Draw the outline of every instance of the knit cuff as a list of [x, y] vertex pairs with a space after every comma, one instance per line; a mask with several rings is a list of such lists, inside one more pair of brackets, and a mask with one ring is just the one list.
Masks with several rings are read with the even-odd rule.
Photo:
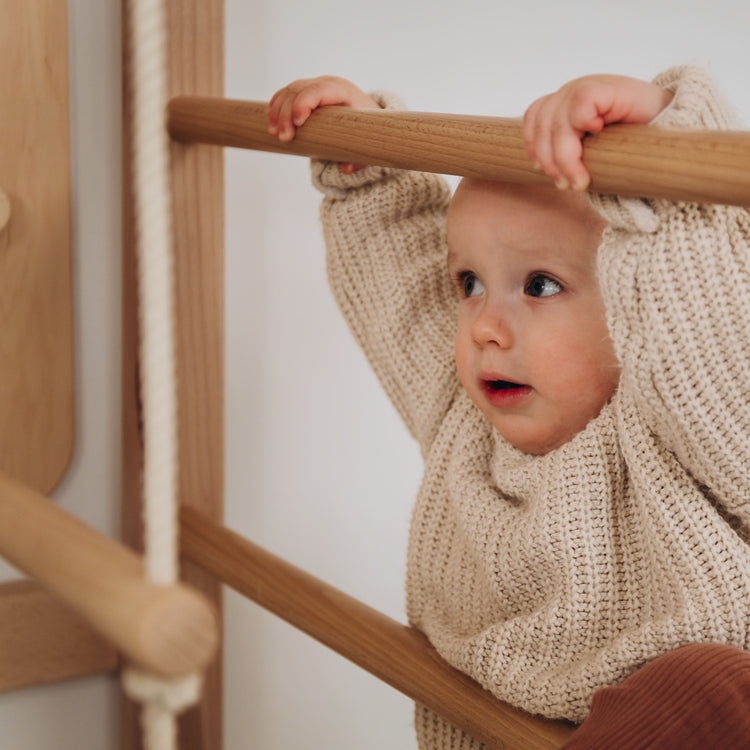
[[[395, 168], [375, 166], [368, 166], [349, 175], [341, 173], [339, 162], [313, 159], [311, 163], [311, 175], [313, 185], [328, 197], [339, 199], [344, 198], [349, 190], [359, 188], [379, 181], [399, 171]], [[387, 92], [375, 92], [370, 95], [379, 104], [382, 109], [397, 111], [407, 109], [402, 101], [394, 94]]]
[[700, 67], [689, 65], [684, 65], [669, 69], [656, 77], [653, 82], [663, 88], [673, 93], [673, 101], [653, 119], [650, 124], [666, 128], [725, 130], [733, 127], [733, 119], [727, 106], [720, 96], [709, 73]]
[[[697, 66], [685, 65], [671, 68], [657, 76], [653, 82], [674, 94], [672, 102], [648, 124], [660, 127], [678, 129], [726, 129], [731, 126], [732, 118], [718, 94], [708, 73]], [[612, 228], [635, 232], [652, 233], [657, 231], [659, 225], [658, 206], [671, 205], [667, 202], [620, 196], [591, 194], [590, 199], [593, 206]]]

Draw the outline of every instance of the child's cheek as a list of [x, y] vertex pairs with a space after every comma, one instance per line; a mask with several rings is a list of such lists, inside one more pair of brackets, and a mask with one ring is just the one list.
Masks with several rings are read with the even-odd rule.
[[461, 328], [459, 324], [459, 330], [456, 336], [454, 354], [458, 377], [464, 389], [469, 390], [470, 356], [468, 346], [461, 334]]

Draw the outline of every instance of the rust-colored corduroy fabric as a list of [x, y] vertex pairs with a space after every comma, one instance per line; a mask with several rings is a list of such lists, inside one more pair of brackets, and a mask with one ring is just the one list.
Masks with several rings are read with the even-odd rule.
[[747, 750], [750, 746], [750, 653], [719, 644], [692, 644], [675, 650], [649, 663], [619, 686], [601, 690], [595, 694], [590, 715], [563, 750], [704, 750], [711, 747], [720, 750]]

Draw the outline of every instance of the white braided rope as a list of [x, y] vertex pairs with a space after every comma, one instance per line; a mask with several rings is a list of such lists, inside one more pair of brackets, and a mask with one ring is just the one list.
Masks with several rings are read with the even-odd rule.
[[[171, 205], [169, 165], [169, 141], [166, 129], [167, 71], [165, 10], [162, 0], [130, 0], [131, 83], [133, 107], [133, 167], [135, 192], [140, 338], [140, 371], [144, 432], [144, 463], [143, 494], [146, 574], [149, 579], [160, 584], [172, 584], [178, 577], [177, 534], [177, 432]], [[197, 700], [199, 678], [191, 677], [176, 681], [160, 680], [129, 669], [122, 679], [127, 694], [144, 703], [142, 721], [146, 750], [175, 750], [177, 741], [176, 713]]]
[[200, 696], [202, 680], [199, 674], [171, 680], [161, 679], [140, 671], [132, 667], [123, 673], [122, 683], [124, 689], [129, 696], [143, 703], [142, 723], [145, 749], [177, 748], [177, 729], [174, 717], [183, 710], [197, 702]]
[[131, 21], [133, 102], [133, 159], [136, 213], [140, 328], [141, 389], [144, 420], [144, 509], [146, 525], [146, 565], [149, 578], [159, 583], [169, 584], [176, 579], [175, 509], [176, 505], [176, 399], [174, 349], [172, 241], [168, 138], [165, 125], [166, 91], [166, 50], [164, 12], [161, 0], [133, 0]]

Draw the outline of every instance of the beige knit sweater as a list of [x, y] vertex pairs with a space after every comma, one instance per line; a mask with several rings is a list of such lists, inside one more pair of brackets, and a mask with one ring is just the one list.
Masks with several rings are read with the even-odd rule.
[[[599, 252], [600, 278], [610, 329], [622, 367], [620, 386], [610, 403], [570, 442], [544, 456], [525, 455], [505, 442], [468, 398], [458, 382], [453, 356], [456, 299], [447, 273], [444, 222], [450, 190], [439, 176], [371, 167], [347, 177], [332, 163], [313, 163], [314, 181], [326, 195], [322, 208], [331, 287], [354, 334], [422, 452], [426, 469], [413, 514], [408, 555], [407, 606], [410, 623], [424, 631], [443, 657], [499, 697], [530, 712], [581, 722], [597, 688], [618, 683], [646, 662], [684, 643], [714, 641], [750, 650], [750, 218], [745, 209], [592, 196], [608, 223]], [[657, 119], [664, 127], [724, 128], [729, 123], [703, 71], [681, 67], [661, 75], [656, 82], [675, 91], [673, 102]], [[417, 712], [419, 747], [441, 750], [479, 748], [479, 744], [426, 711]]]

